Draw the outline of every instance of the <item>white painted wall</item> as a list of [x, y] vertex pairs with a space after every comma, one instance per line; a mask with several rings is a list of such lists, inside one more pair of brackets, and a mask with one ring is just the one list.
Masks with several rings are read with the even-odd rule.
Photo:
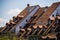
[[39, 6], [38, 6], [28, 15], [27, 16], [16, 28], [16, 34], [19, 32], [20, 28], [19, 26], [23, 26], [21, 27], [23, 28], [27, 22], [25, 21], [28, 20], [36, 13], [39, 8]]

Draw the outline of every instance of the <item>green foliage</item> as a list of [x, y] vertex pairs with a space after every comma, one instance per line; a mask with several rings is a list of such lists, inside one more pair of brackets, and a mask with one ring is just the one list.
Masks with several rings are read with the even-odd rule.
[[13, 40], [17, 40], [17, 39], [14, 35]]
[[2, 37], [1, 35], [0, 40], [23, 40], [23, 38], [19, 38], [15, 36], [14, 35], [11, 39], [9, 36], [4, 36]]
[[0, 37], [0, 40], [11, 40], [7, 37], [9, 36], [2, 36], [4, 37]]
[[14, 33], [8, 32], [4, 33], [6, 34], [0, 35], [0, 40], [23, 40], [23, 38], [21, 38], [17, 37]]

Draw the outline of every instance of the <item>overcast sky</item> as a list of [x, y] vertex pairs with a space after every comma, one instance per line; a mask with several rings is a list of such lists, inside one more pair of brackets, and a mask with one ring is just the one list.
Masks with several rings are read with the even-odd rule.
[[50, 6], [52, 3], [56, 2], [60, 2], [60, 0], [0, 0], [0, 27], [3, 27], [7, 21], [8, 22], [13, 16], [17, 16], [16, 15], [20, 13], [18, 12], [21, 12], [27, 5], [28, 4], [32, 5], [30, 6], [35, 5], [40, 5], [42, 7], [46, 6]]

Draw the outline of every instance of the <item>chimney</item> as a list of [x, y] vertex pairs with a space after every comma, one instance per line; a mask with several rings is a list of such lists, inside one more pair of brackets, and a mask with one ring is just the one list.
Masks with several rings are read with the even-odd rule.
[[48, 6], [44, 7], [47, 8], [48, 8]]
[[28, 7], [31, 5], [27, 4], [27, 8]]
[[30, 7], [29, 6], [31, 5], [27, 4], [27, 10], [29, 14]]

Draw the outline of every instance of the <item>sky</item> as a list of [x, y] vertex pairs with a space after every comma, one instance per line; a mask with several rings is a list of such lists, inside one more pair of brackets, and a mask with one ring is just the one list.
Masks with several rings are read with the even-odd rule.
[[13, 16], [17, 16], [27, 5], [28, 4], [32, 5], [30, 6], [36, 5], [40, 5], [42, 7], [49, 6], [53, 3], [56, 2], [60, 2], [60, 0], [0, 0], [0, 27], [4, 27], [4, 26], [6, 23], [7, 22], [11, 19], [12, 19]]

